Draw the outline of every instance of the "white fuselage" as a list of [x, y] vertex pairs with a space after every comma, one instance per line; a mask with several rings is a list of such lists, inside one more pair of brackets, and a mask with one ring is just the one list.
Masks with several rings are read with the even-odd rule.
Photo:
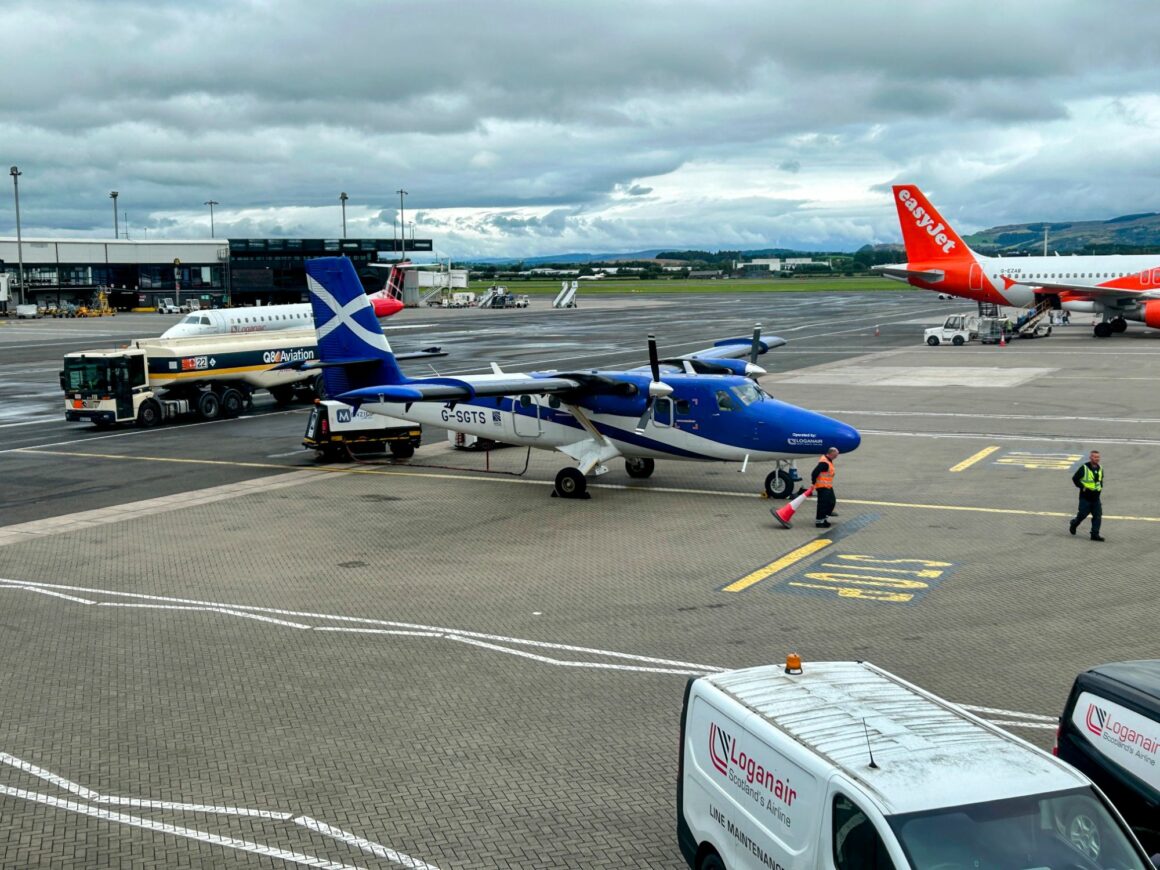
[[1022, 307], [1033, 306], [1043, 285], [1070, 285], [1081, 293], [1083, 287], [1122, 289], [1126, 295], [1101, 301], [1063, 299], [1063, 308], [1079, 311], [1100, 311], [1104, 309], [1134, 308], [1136, 304], [1129, 294], [1160, 290], [1160, 255], [1091, 255], [1079, 256], [991, 257], [974, 254], [980, 272], [972, 271], [968, 278], [972, 289], [982, 289], [984, 279], [1012, 305]]
[[280, 330], [314, 327], [310, 303], [293, 304], [227, 309], [202, 310], [191, 313], [161, 335], [162, 338], [171, 338], [223, 334], [244, 334]]

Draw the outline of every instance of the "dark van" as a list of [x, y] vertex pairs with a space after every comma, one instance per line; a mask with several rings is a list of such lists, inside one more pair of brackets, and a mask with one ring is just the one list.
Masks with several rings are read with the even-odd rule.
[[1076, 678], [1061, 717], [1054, 751], [1057, 756], [1079, 769], [1100, 787], [1135, 831], [1142, 844], [1152, 853], [1160, 851], [1160, 659], [1105, 664], [1084, 672]]

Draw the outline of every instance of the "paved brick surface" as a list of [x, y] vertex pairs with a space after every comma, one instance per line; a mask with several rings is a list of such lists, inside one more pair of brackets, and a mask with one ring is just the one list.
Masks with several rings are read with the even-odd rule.
[[[839, 459], [839, 518], [830, 549], [739, 594], [721, 587], [816, 537], [807, 507], [791, 531], [775, 528], [755, 470], [661, 462], [651, 481], [632, 481], [617, 467], [584, 503], [548, 497], [558, 458], [535, 453], [526, 478], [487, 476], [446, 467], [480, 468], [484, 457], [424, 446], [415, 465], [337, 470], [300, 483], [0, 547], [0, 752], [23, 763], [0, 762], [0, 867], [273, 867], [312, 857], [350, 866], [397, 867], [406, 855], [440, 868], [543, 867], [677, 867], [674, 804], [680, 699], [689, 663], [729, 668], [777, 660], [793, 649], [809, 660], [867, 658], [958, 702], [1049, 716], [1057, 713], [1074, 673], [1099, 661], [1154, 656], [1152, 557], [1160, 520], [1155, 504], [1154, 422], [1139, 410], [1140, 382], [1116, 380], [1128, 365], [1136, 378], [1159, 378], [1155, 343], [1134, 337], [1093, 348], [1078, 333], [1010, 348], [918, 349], [860, 359], [860, 366], [1044, 366], [1054, 371], [1016, 389], [870, 388], [771, 381], [779, 397], [845, 414], [867, 433], [861, 450]], [[1097, 437], [1108, 467], [1106, 545], [1066, 535], [1074, 500], [1068, 469], [1025, 468], [1015, 454], [1082, 454]], [[845, 589], [866, 581], [868, 563], [890, 578], [888, 559], [949, 563], [912, 605], [869, 602], [789, 582], [838, 585], [809, 574], [849, 574]], [[50, 474], [66, 480], [71, 466], [110, 475], [168, 473], [197, 489], [197, 465], [165, 466], [165, 455], [124, 440], [101, 448], [133, 459], [57, 458]], [[305, 817], [378, 845], [344, 842], [294, 820]], [[507, 449], [490, 457], [493, 468], [520, 469], [524, 452]], [[947, 470], [991, 444], [1001, 448], [961, 473]], [[187, 432], [185, 457], [211, 459], [208, 448]], [[1024, 728], [1020, 735], [1048, 746], [1052, 731]]]

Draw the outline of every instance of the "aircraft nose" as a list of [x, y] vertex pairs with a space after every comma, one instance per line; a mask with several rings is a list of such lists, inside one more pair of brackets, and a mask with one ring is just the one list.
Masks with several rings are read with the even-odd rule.
[[852, 427], [834, 420], [834, 425], [827, 438], [826, 444], [837, 448], [842, 453], [852, 452], [857, 449], [861, 441], [860, 433]]

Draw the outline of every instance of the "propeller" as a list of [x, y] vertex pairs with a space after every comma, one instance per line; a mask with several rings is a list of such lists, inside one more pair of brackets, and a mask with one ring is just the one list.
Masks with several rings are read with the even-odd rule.
[[747, 376], [755, 380], [767, 372], [761, 367], [756, 365], [756, 361], [758, 357], [762, 352], [762, 347], [760, 338], [761, 334], [761, 323], [756, 323], [754, 329], [748, 363], [745, 371]]
[[642, 433], [646, 426], [655, 399], [659, 397], [666, 397], [672, 393], [672, 387], [660, 381], [660, 366], [655, 335], [649, 333], [648, 340], [648, 346], [651, 375], [645, 407], [636, 427], [636, 433]]

